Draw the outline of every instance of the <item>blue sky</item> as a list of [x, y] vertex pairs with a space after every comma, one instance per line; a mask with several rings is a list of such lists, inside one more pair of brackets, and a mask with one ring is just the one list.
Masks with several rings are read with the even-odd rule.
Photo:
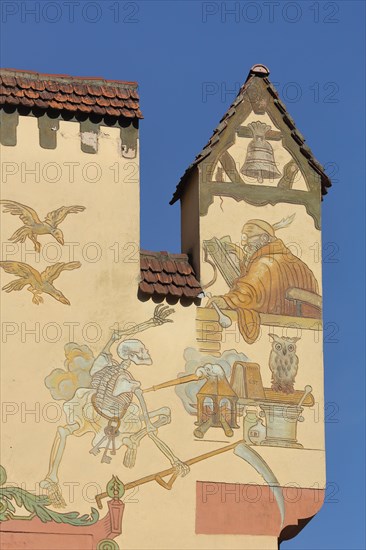
[[112, 1], [24, 2], [2, 0], [1, 5], [2, 32], [1, 43], [1, 66], [47, 72], [139, 81], [144, 120], [141, 124], [141, 247], [150, 249], [180, 252], [179, 206], [167, 205], [180, 176], [206, 142], [254, 63], [262, 63], [270, 67], [270, 77], [318, 160], [326, 166], [334, 185], [323, 203], [325, 367], [327, 417], [327, 498], [322, 510], [295, 539], [283, 543], [282, 548], [288, 550], [303, 549], [360, 550], [366, 547], [364, 530], [365, 398], [364, 310], [365, 156], [365, 30], [365, 3], [361, 1], [313, 1], [199, 2]]

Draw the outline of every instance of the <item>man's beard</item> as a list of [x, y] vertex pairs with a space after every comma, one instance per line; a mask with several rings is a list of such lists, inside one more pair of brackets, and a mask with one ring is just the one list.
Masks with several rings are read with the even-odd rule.
[[258, 243], [249, 243], [244, 246], [242, 250], [243, 250], [242, 270], [242, 272], [244, 267], [244, 272], [246, 272], [248, 267], [248, 265], [253, 255], [263, 246], [261, 243], [257, 242]]
[[244, 257], [249, 259], [251, 257], [263, 246], [262, 243], [258, 242], [256, 243], [252, 242], [254, 243], [249, 243], [245, 245], [243, 249], [244, 255]]

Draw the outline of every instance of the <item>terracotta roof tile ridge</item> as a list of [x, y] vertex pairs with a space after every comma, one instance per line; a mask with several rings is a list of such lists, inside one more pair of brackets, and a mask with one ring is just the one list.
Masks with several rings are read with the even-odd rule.
[[33, 79], [62, 81], [67, 80], [71, 80], [74, 82], [81, 82], [85, 81], [90, 84], [94, 82], [98, 85], [108, 84], [113, 86], [118, 85], [118, 86], [138, 87], [138, 83], [135, 81], [129, 81], [110, 79], [105, 79], [104, 77], [86, 76], [75, 76], [67, 74], [57, 74], [43, 73], [35, 71], [10, 68], [0, 68], [0, 74], [7, 74], [11, 75], [13, 72], [15, 77], [16, 76]]

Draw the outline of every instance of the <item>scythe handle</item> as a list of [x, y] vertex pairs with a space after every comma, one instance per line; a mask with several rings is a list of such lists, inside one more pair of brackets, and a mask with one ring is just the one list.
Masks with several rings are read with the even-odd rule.
[[[171, 467], [171, 468], [144, 477], [124, 485], [125, 491], [132, 489], [140, 485], [153, 481], [155, 481], [165, 488], [170, 490], [177, 476], [176, 468]], [[236, 448], [244, 440], [239, 440], [226, 446], [203, 454], [184, 461], [189, 466], [215, 456]], [[102, 509], [102, 500], [108, 496], [107, 491], [94, 496], [99, 509]], [[172, 476], [168, 482], [164, 482], [163, 478], [169, 475]]]

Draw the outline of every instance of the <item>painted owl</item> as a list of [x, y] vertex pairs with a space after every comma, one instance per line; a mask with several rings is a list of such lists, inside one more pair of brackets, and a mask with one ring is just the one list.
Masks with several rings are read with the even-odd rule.
[[281, 337], [274, 334], [269, 334], [273, 341], [272, 344], [272, 349], [269, 358], [269, 367], [272, 373], [272, 390], [277, 392], [292, 393], [294, 392], [294, 385], [295, 379], [298, 369], [299, 358], [296, 354], [296, 342], [300, 339], [297, 337]]

